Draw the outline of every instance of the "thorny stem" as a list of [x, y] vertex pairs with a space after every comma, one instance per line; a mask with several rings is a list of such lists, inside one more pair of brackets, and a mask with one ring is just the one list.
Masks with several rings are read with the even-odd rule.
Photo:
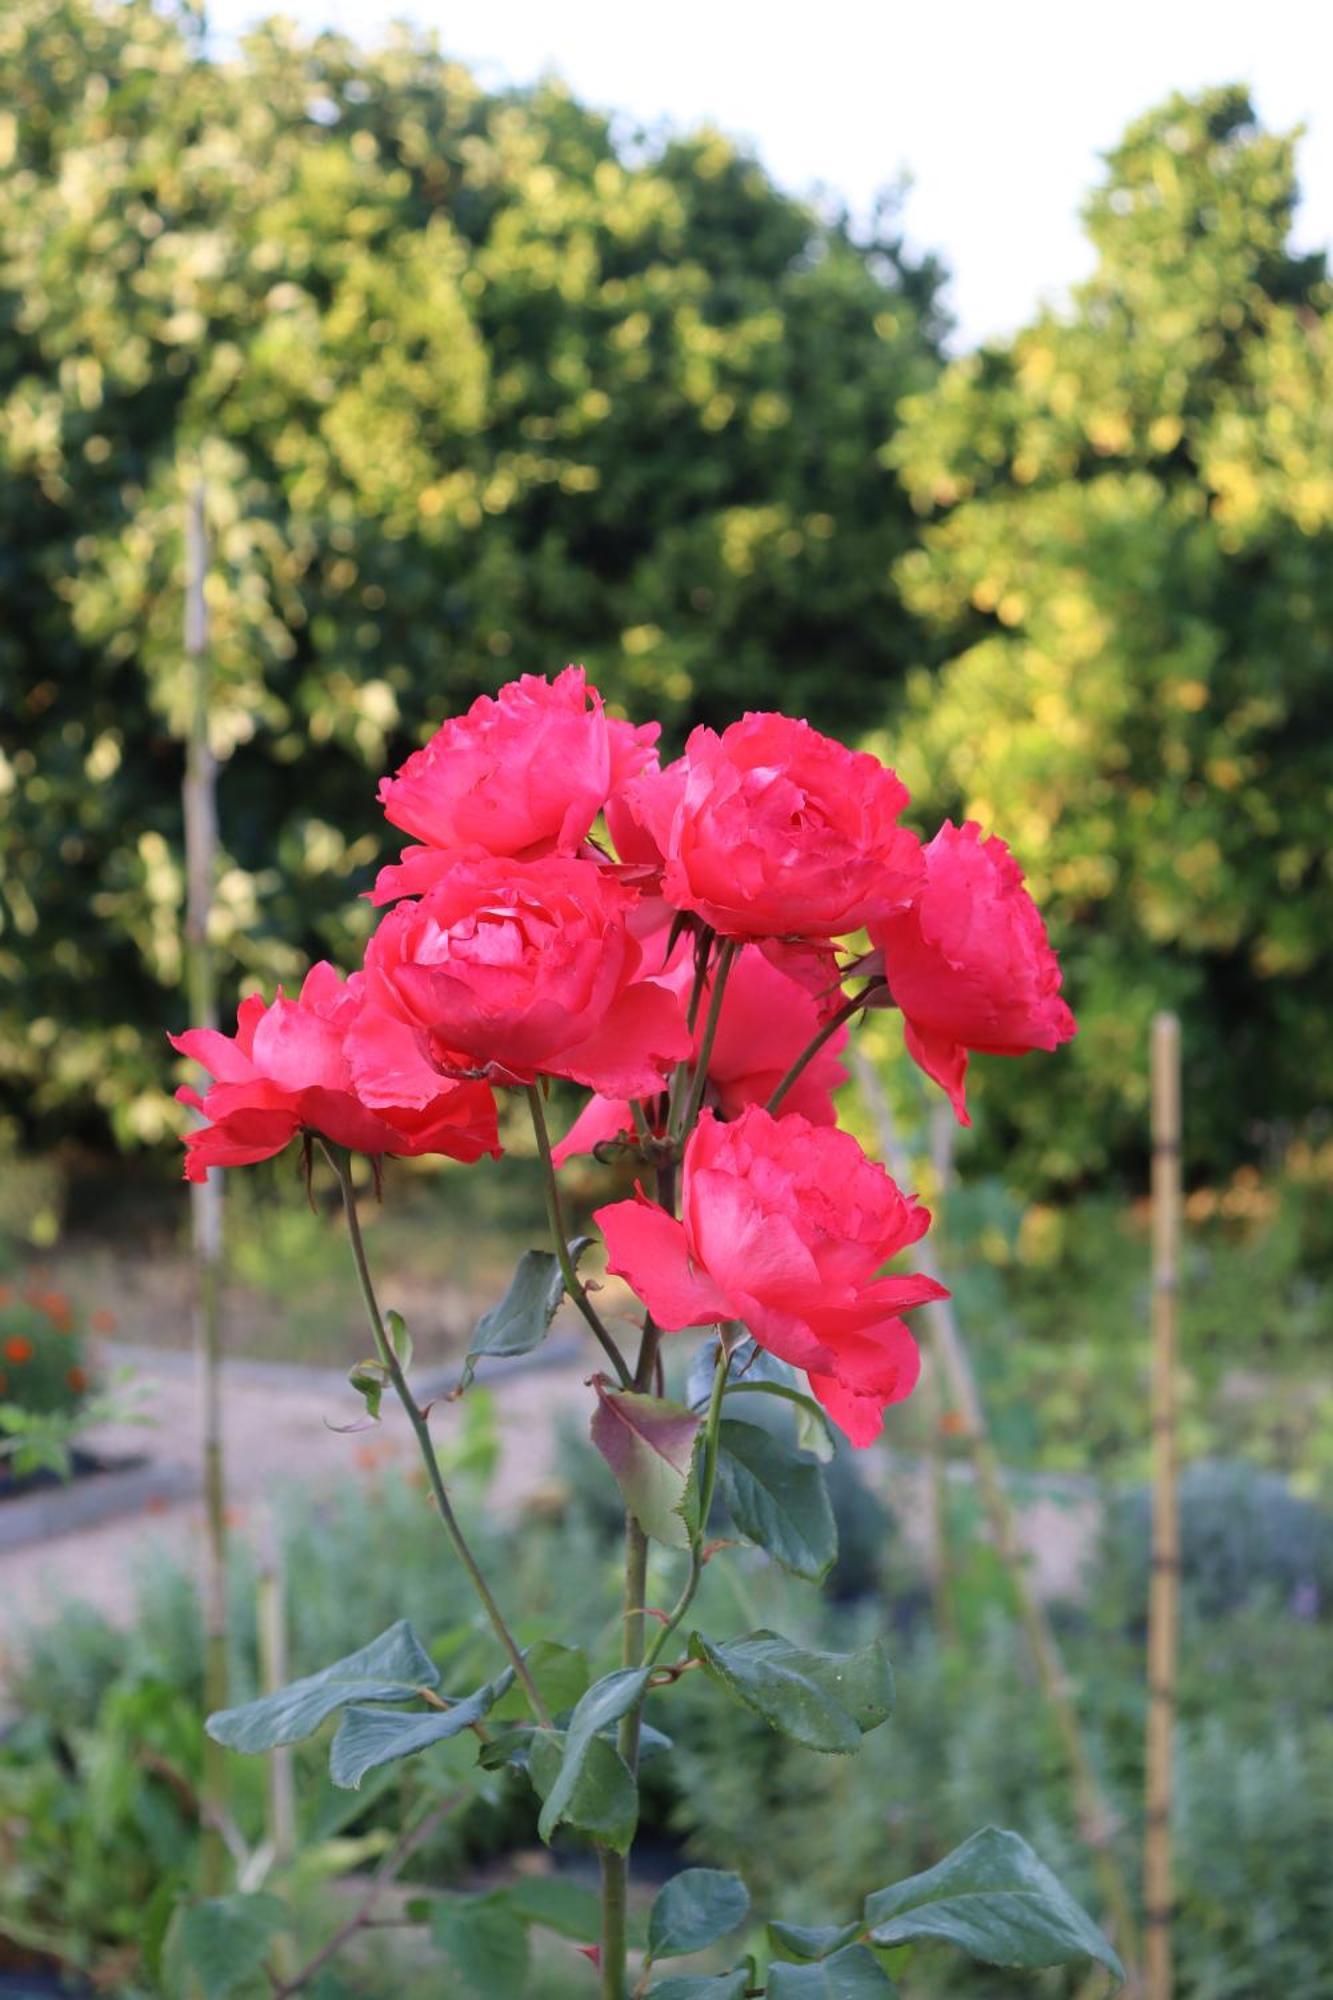
[[[626, 1988], [628, 1865], [626, 1858], [608, 1848], [601, 1851], [601, 2000], [624, 2000]], [[632, 1669], [644, 1663], [646, 1648], [648, 1539], [631, 1510], [626, 1509], [622, 1663]], [[661, 1330], [647, 1313], [633, 1379], [637, 1391], [651, 1390], [657, 1368]], [[637, 1775], [643, 1708], [643, 1699], [621, 1719], [617, 1733], [617, 1750], [632, 1774]], [[676, 1166], [674, 1158], [660, 1158], [657, 1167], [657, 1200], [668, 1214], [674, 1215], [676, 1200]], [[702, 979], [696, 979], [696, 988], [702, 991]]]
[[820, 1050], [846, 1022], [862, 1009], [885, 982], [876, 978], [858, 993], [848, 998], [821, 1028], [798, 1056], [770, 1096], [766, 1108], [771, 1115], [776, 1115], [783, 1099]]
[[[603, 2000], [623, 2000], [626, 1975], [628, 1889], [628, 1862], [625, 1856], [606, 1846], [600, 1853], [602, 1919], [601, 1932], [601, 1987]], [[630, 1669], [642, 1665], [645, 1648], [645, 1609], [648, 1547], [647, 1536], [628, 1507], [626, 1517], [622, 1663]], [[619, 1722], [616, 1748], [633, 1776], [637, 1774], [643, 1700]], [[645, 1330], [644, 1347], [649, 1343]]]
[[718, 954], [706, 1022], [682, 1121], [677, 1135], [682, 1145], [693, 1128], [701, 1109], [706, 1088], [708, 1069], [721, 1012], [728, 976], [733, 962], [741, 947], [741, 941], [729, 938], [723, 940]]
[[718, 1434], [730, 1359], [724, 1340], [719, 1338], [717, 1359], [709, 1405], [703, 1429], [699, 1500], [699, 1526], [692, 1543], [690, 1568], [684, 1588], [666, 1622], [659, 1630], [646, 1656], [645, 1665], [655, 1667], [694, 1599], [702, 1576], [705, 1560], [705, 1534], [716, 1486], [718, 1455]]
[[[693, 1037], [706, 984], [714, 937], [712, 929], [703, 929], [694, 941], [694, 972], [686, 1013], [686, 1027]], [[689, 1065], [682, 1063], [672, 1076], [668, 1094], [666, 1124], [669, 1133], [675, 1130], [681, 1092], [690, 1076]]]
[[688, 1003], [686, 1020], [688, 1030], [693, 1033], [706, 984], [708, 968], [714, 935], [711, 929], [704, 929], [695, 941], [695, 962], [694, 975]]
[[566, 1290], [599, 1342], [615, 1370], [621, 1386], [630, 1387], [630, 1371], [618, 1346], [601, 1319], [577, 1275], [569, 1250], [540, 1085], [535, 1083], [525, 1087], [542, 1168], [547, 1215], [555, 1252]]
[[412, 1394], [393, 1344], [386, 1331], [371, 1278], [362, 1236], [348, 1155], [332, 1153], [325, 1149], [338, 1177], [356, 1269], [377, 1353], [412, 1427], [435, 1502], [455, 1554], [465, 1570], [540, 1726], [550, 1729], [552, 1720], [508, 1625], [463, 1534], [448, 1497], [429, 1430], [428, 1418]]

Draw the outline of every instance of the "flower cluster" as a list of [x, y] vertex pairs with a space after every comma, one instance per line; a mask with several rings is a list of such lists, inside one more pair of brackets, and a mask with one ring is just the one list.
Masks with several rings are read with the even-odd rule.
[[835, 1122], [847, 1022], [865, 1006], [899, 1007], [909, 1051], [965, 1118], [968, 1054], [1052, 1049], [1075, 1031], [1045, 930], [1006, 846], [971, 823], [944, 826], [927, 846], [900, 820], [909, 795], [892, 770], [781, 714], [749, 714], [722, 732], [696, 728], [676, 762], [660, 764], [655, 729], [613, 720], [578, 666], [551, 681], [527, 675], [448, 722], [379, 790], [386, 817], [414, 841], [377, 879], [373, 900], [388, 907], [352, 977], [316, 965], [297, 999], [245, 1000], [234, 1037], [196, 1028], [174, 1042], [216, 1079], [205, 1095], [181, 1092], [205, 1120], [188, 1138], [187, 1174], [269, 1157], [302, 1132], [375, 1156], [436, 1153], [467, 1162], [498, 1151], [495, 1091], [568, 1078], [591, 1094], [553, 1158], [613, 1143], [679, 1182], [680, 1215], [640, 1194], [598, 1212], [611, 1261], [663, 1329], [741, 1321], [760, 1345], [808, 1374], [813, 1391], [855, 1443], [876, 1435], [885, 1406], [911, 1393], [919, 1364], [901, 1314], [940, 1292], [926, 1277], [884, 1274], [884, 1265], [922, 1237], [930, 1218]]

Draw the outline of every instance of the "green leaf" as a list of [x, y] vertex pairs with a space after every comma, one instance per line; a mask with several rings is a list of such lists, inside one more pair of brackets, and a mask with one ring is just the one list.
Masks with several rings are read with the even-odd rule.
[[385, 1316], [387, 1328], [394, 1355], [405, 1375], [412, 1366], [414, 1351], [413, 1340], [402, 1315], [394, 1310], [388, 1310]]
[[389, 1379], [387, 1371], [382, 1363], [374, 1359], [365, 1359], [357, 1363], [349, 1370], [348, 1379], [350, 1385], [363, 1398], [368, 1416], [374, 1421], [379, 1421], [382, 1398]]
[[600, 1732], [626, 1714], [642, 1698], [649, 1677], [647, 1668], [621, 1669], [596, 1682], [575, 1707], [564, 1739], [560, 1769], [548, 1795], [538, 1825], [542, 1839], [547, 1842], [565, 1814], [565, 1807], [573, 1796], [583, 1764]]
[[501, 1725], [478, 1748], [477, 1761], [480, 1768], [491, 1771], [509, 1768], [528, 1770], [531, 1739], [534, 1733], [533, 1726], [513, 1725]]
[[649, 1990], [648, 2000], [743, 2000], [748, 1991], [750, 1982], [747, 1970], [743, 1967], [730, 1972], [717, 1975], [675, 1975], [654, 1983]]
[[418, 1695], [422, 1687], [436, 1688], [440, 1674], [408, 1622], [402, 1619], [358, 1652], [256, 1701], [210, 1715], [205, 1725], [211, 1737], [231, 1749], [252, 1754], [309, 1737], [332, 1713], [354, 1702], [403, 1702]]
[[[627, 1853], [633, 1840], [638, 1818], [638, 1791], [633, 1775], [608, 1737], [594, 1735], [582, 1755], [571, 1793], [560, 1808], [559, 1820], [620, 1853]], [[528, 1770], [535, 1788], [547, 1804], [564, 1771], [566, 1741], [559, 1732], [536, 1730], [529, 1741]]]
[[471, 1899], [447, 1897], [436, 1904], [431, 1927], [433, 1942], [447, 1959], [467, 1990], [479, 2000], [499, 2000], [499, 1996], [522, 1993], [527, 1975], [529, 1946], [526, 1928], [503, 1895]]
[[[478, 1320], [459, 1384], [465, 1389], [472, 1380], [477, 1361], [483, 1356], [510, 1357], [530, 1352], [543, 1342], [563, 1298], [566, 1286], [554, 1252], [528, 1249], [521, 1254], [512, 1280], [501, 1301]], [[593, 1239], [579, 1236], [568, 1245], [574, 1266]]]
[[846, 1755], [858, 1747], [861, 1735], [883, 1722], [893, 1709], [892, 1671], [878, 1639], [856, 1653], [842, 1655], [808, 1651], [774, 1633], [762, 1630], [716, 1646], [697, 1633], [691, 1638], [691, 1653], [722, 1686], [776, 1728], [809, 1748]]
[[531, 1877], [519, 1881], [504, 1892], [506, 1903], [523, 1922], [532, 1923], [579, 1943], [594, 1942], [600, 1937], [601, 1918], [599, 1898], [592, 1890], [558, 1877]]
[[645, 1533], [668, 1546], [682, 1548], [690, 1546], [690, 1528], [685, 1517], [695, 1441], [702, 1419], [679, 1404], [635, 1391], [609, 1389], [596, 1382], [598, 1402], [591, 1421], [591, 1439], [611, 1469], [628, 1505]]
[[749, 1912], [749, 1895], [741, 1878], [733, 1873], [706, 1868], [690, 1868], [669, 1880], [656, 1897], [649, 1917], [648, 1950], [653, 1960], [699, 1951], [738, 1926]]
[[795, 1383], [766, 1377], [753, 1379], [747, 1378], [728, 1384], [727, 1397], [733, 1400], [756, 1395], [783, 1400], [794, 1407], [796, 1414], [796, 1440], [798, 1448], [807, 1451], [820, 1462], [826, 1463], [833, 1457], [834, 1441], [828, 1418], [816, 1400]]
[[816, 1963], [795, 1964], [775, 1963], [770, 1967], [767, 1988], [768, 2000], [891, 2000], [897, 1990], [869, 1951], [862, 1945], [851, 1945]]
[[350, 1706], [344, 1712], [330, 1749], [329, 1770], [334, 1784], [346, 1789], [357, 1789], [370, 1770], [421, 1751], [460, 1734], [484, 1718], [501, 1695], [508, 1690], [515, 1676], [508, 1668], [499, 1678], [443, 1711], [406, 1714], [381, 1708]]
[[645, 1720], [640, 1723], [639, 1743], [641, 1764], [655, 1757], [670, 1753], [674, 1746], [675, 1740]]
[[1097, 1927], [1022, 1838], [1013, 1833], [989, 1827], [976, 1834], [933, 1868], [898, 1884], [871, 1894], [864, 1905], [873, 1943], [887, 1947], [930, 1938], [950, 1942], [983, 1962], [1013, 1968], [1032, 1969], [1090, 1961], [1100, 1964], [1122, 1982], [1126, 1975], [1116, 1954]]
[[[556, 1716], [573, 1708], [589, 1686], [589, 1670], [586, 1656], [581, 1649], [569, 1647], [550, 1640], [540, 1640], [524, 1650], [524, 1661], [549, 1711]], [[515, 1681], [497, 1701], [493, 1713], [493, 1721], [531, 1720], [531, 1711], [523, 1687]]]
[[826, 1958], [855, 1939], [863, 1927], [855, 1922], [839, 1926], [796, 1926], [774, 1920], [768, 1926], [770, 1938], [775, 1947], [791, 1958], [807, 1962]]
[[837, 1526], [818, 1464], [767, 1430], [748, 1423], [724, 1420], [719, 1427], [718, 1485], [737, 1530], [797, 1576], [818, 1582], [827, 1574], [837, 1556]]
[[285, 1904], [267, 1894], [235, 1894], [196, 1903], [183, 1910], [175, 1943], [185, 1965], [203, 1990], [204, 2000], [220, 2000], [254, 1977], [263, 1968], [273, 1937], [291, 1921]]
[[[731, 1343], [732, 1367], [724, 1394], [736, 1420], [745, 1421], [743, 1407], [745, 1400], [757, 1396], [781, 1399], [793, 1407], [796, 1418], [796, 1445], [824, 1464], [832, 1458], [836, 1441], [828, 1417], [816, 1399], [810, 1393], [800, 1372], [759, 1346], [734, 1322], [731, 1331], [741, 1337]], [[710, 1339], [696, 1352], [687, 1377], [687, 1401], [691, 1408], [703, 1409], [710, 1397], [716, 1358], [716, 1339]]]

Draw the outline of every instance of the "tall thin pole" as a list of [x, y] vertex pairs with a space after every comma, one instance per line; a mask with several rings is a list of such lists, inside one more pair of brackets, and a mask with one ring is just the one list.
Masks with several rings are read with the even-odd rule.
[[[928, 1339], [919, 1391], [927, 1441], [927, 1488], [926, 1531], [929, 1578], [936, 1629], [942, 1641], [951, 1642], [957, 1635], [949, 1555], [948, 1469], [944, 1439], [945, 1397], [938, 1343]], [[936, 1211], [945, 1209], [952, 1180], [953, 1164], [953, 1118], [949, 1105], [942, 1102], [933, 1108], [930, 1127], [931, 1153], [937, 1196]]]
[[[190, 679], [191, 714], [183, 795], [187, 888], [184, 942], [191, 1025], [217, 1027], [216, 971], [209, 933], [217, 859], [216, 762], [209, 740], [210, 680], [205, 582], [208, 558], [204, 482], [197, 476], [188, 494], [185, 522], [185, 650]], [[191, 1187], [195, 1282], [194, 1325], [200, 1401], [206, 1533], [203, 1590], [206, 1707], [209, 1713], [227, 1705], [227, 1536], [221, 1388], [222, 1185], [216, 1173]], [[226, 1750], [205, 1736], [202, 1796], [204, 1815], [202, 1870], [205, 1893], [216, 1893], [223, 1885], [227, 1855], [221, 1829], [229, 1801]]]
[[[1114, 1844], [1116, 1820], [1087, 1749], [1068, 1673], [1054, 1632], [1032, 1584], [1018, 1531], [1017, 1517], [988, 1428], [977, 1382], [951, 1300], [945, 1297], [921, 1308], [930, 1344], [962, 1424], [962, 1432], [996, 1551], [1010, 1577], [1020, 1618], [1047, 1706], [1059, 1737], [1071, 1783], [1079, 1831], [1092, 1860], [1112, 1937], [1133, 1978], [1138, 1949], [1131, 1898]], [[900, 1185], [910, 1180], [910, 1164], [896, 1131], [887, 1094], [865, 1052], [853, 1046], [849, 1055], [863, 1098], [874, 1123], [884, 1161]], [[928, 1237], [914, 1247], [913, 1262], [925, 1275], [940, 1279], [940, 1266]]]
[[1181, 1224], [1181, 1092], [1179, 1020], [1163, 1011], [1153, 1018], [1151, 1048], [1152, 1193], [1152, 1375], [1151, 1404], [1153, 1492], [1148, 1634], [1144, 1880], [1146, 2000], [1171, 2000], [1173, 1989], [1172, 1942], [1173, 1879], [1170, 1820], [1173, 1788], [1173, 1746], [1177, 1675], [1180, 1557], [1175, 1384], [1177, 1354]]
[[[290, 1677], [288, 1662], [285, 1567], [280, 1537], [271, 1510], [261, 1518], [257, 1541], [256, 1608], [261, 1690], [268, 1695], [285, 1686]], [[297, 1843], [297, 1827], [293, 1753], [290, 1746], [280, 1746], [268, 1756], [268, 1837], [276, 1866], [286, 1866], [294, 1859]]]

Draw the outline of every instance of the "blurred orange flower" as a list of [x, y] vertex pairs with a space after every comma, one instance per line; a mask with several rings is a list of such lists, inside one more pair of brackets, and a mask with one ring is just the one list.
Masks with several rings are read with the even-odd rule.
[[70, 1332], [73, 1326], [73, 1315], [71, 1305], [67, 1295], [60, 1291], [34, 1288], [27, 1293], [28, 1302], [47, 1317], [54, 1328], [60, 1332]]
[[17, 1365], [24, 1363], [31, 1359], [34, 1351], [32, 1342], [24, 1336], [16, 1335], [10, 1337], [5, 1343], [4, 1350], [5, 1358]]

